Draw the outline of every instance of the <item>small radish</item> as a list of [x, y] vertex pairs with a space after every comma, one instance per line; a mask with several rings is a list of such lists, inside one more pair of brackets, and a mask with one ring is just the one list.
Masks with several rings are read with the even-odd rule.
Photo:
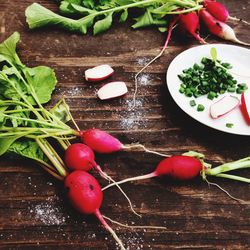
[[108, 83], [103, 86], [98, 90], [97, 95], [101, 100], [106, 100], [118, 97], [125, 95], [128, 91], [127, 87], [125, 83], [125, 82], [118, 81], [116, 82], [112, 82]]
[[244, 92], [241, 95], [241, 110], [246, 121], [250, 126], [250, 91], [248, 90]]
[[207, 11], [214, 17], [218, 20], [222, 22], [226, 22], [229, 18], [229, 13], [227, 9], [223, 4], [219, 2], [206, 0], [204, 5]]
[[202, 20], [211, 34], [215, 35], [225, 40], [231, 41], [237, 43], [244, 45], [250, 46], [250, 44], [240, 41], [236, 36], [232, 28], [223, 22], [222, 22], [218, 20], [214, 17], [207, 11], [205, 9], [201, 9], [199, 12], [199, 15]]
[[103, 64], [105, 65], [100, 65], [86, 70], [85, 73], [85, 79], [90, 82], [95, 82], [103, 80], [111, 76], [114, 72], [113, 68], [109, 65]]
[[214, 103], [210, 106], [210, 113], [211, 117], [215, 119], [220, 117], [228, 113], [238, 106], [240, 104], [240, 100], [237, 97], [233, 96], [224, 96], [219, 100]]
[[[95, 156], [93, 150], [89, 147], [88, 146], [81, 143], [74, 143], [76, 144], [71, 144], [66, 150], [64, 159], [67, 166], [69, 168], [72, 170], [79, 170], [88, 171], [92, 169], [93, 168], [105, 179], [110, 181], [114, 183], [117, 183], [108, 175], [107, 175], [95, 161]], [[134, 210], [130, 200], [126, 194], [121, 188], [118, 184], [117, 187], [125, 197], [127, 200], [133, 213], [134, 213], [138, 216], [140, 216], [141, 215], [137, 214], [135, 210]]]
[[89, 129], [85, 131], [80, 131], [79, 134], [81, 137], [82, 142], [87, 145], [93, 150], [98, 153], [107, 154], [116, 152], [124, 149], [128, 149], [141, 147], [146, 152], [155, 154], [166, 157], [167, 155], [156, 152], [146, 149], [144, 145], [139, 144], [129, 145], [123, 145], [118, 139], [106, 132], [102, 130], [93, 128], [94, 129]]
[[246, 21], [239, 18], [230, 16], [228, 9], [221, 3], [216, 1], [209, 0], [205, 0], [204, 2], [204, 6], [208, 12], [218, 20], [224, 22], [225, 22], [229, 20], [236, 21], [244, 23], [248, 25], [250, 25], [250, 23]]
[[[202, 170], [202, 165], [201, 161], [194, 157], [182, 155], [175, 155], [177, 156], [172, 156], [161, 161], [153, 172], [145, 175], [129, 178], [117, 182], [117, 184], [121, 184], [130, 181], [141, 180], [156, 177], [165, 176], [169, 176], [175, 179], [182, 180], [190, 180], [196, 177]], [[103, 190], [104, 190], [112, 186], [113, 186], [113, 184], [109, 184], [109, 185], [103, 188]]]
[[185, 31], [186, 32], [191, 35], [201, 43], [203, 44], [206, 43], [200, 36], [199, 33], [199, 29], [200, 27], [199, 22], [199, 18], [196, 12], [191, 12], [184, 14], [180, 14], [179, 17], [179, 22], [181, 29]]
[[92, 214], [96, 216], [106, 230], [110, 232], [122, 250], [126, 250], [123, 244], [111, 227], [107, 223], [100, 212], [100, 207], [102, 203], [103, 197], [103, 193], [99, 184], [97, 180], [91, 175], [85, 171], [77, 170], [68, 175], [65, 180], [64, 183], [65, 188], [68, 190], [68, 197], [74, 208], [80, 212], [80, 213], [89, 215]]

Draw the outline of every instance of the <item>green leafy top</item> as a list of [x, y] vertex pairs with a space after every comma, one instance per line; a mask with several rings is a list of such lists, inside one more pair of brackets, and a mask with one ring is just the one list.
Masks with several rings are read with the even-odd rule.
[[[135, 8], [140, 9], [141, 15], [135, 18], [135, 22], [132, 27], [137, 28], [154, 25], [160, 28], [165, 27], [167, 19], [164, 17], [169, 14], [175, 14], [197, 10], [203, 7], [195, 0], [187, 0], [183, 1], [179, 0], [113, 0], [101, 0], [97, 1], [91, 0], [84, 1], [76, 0], [64, 0], [60, 2], [60, 7], [59, 7], [61, 14], [72, 17], [71, 18], [59, 15], [49, 10], [37, 3], [34, 3], [27, 8], [25, 13], [26, 15], [26, 20], [30, 28], [32, 29], [48, 25], [55, 25], [71, 31], [86, 34], [89, 28], [93, 25], [93, 31], [94, 35], [105, 31], [109, 29], [113, 22], [113, 16], [118, 13], [120, 22], [126, 21], [128, 17], [128, 10]], [[81, 19], [73, 19], [77, 17]]]

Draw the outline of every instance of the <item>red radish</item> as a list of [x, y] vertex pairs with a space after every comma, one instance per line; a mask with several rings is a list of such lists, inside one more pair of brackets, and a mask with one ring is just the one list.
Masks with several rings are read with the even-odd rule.
[[85, 71], [85, 79], [90, 82], [95, 82], [103, 80], [111, 76], [114, 72], [114, 71], [110, 65], [109, 65], [103, 64], [105, 65], [100, 65], [93, 68], [91, 68]]
[[91, 214], [95, 215], [102, 224], [106, 230], [110, 232], [122, 250], [126, 250], [123, 244], [111, 227], [107, 223], [100, 212], [100, 207], [102, 203], [103, 198], [103, 194], [100, 186], [97, 180], [93, 176], [88, 173], [84, 171], [77, 170], [73, 172], [67, 176], [64, 182], [65, 188], [68, 189], [68, 197], [73, 206], [77, 209], [80, 213], [89, 215]]
[[199, 22], [199, 18], [196, 12], [191, 12], [184, 14], [180, 14], [179, 17], [179, 22], [181, 29], [182, 29], [191, 35], [201, 43], [203, 44], [206, 43], [200, 36], [199, 33], [199, 29], [200, 27]]
[[237, 43], [245, 45], [250, 46], [250, 44], [240, 41], [236, 36], [232, 28], [223, 22], [222, 22], [218, 20], [214, 17], [207, 11], [205, 9], [201, 9], [199, 12], [199, 15], [205, 24], [211, 34], [213, 34], [225, 40], [228, 40]]
[[94, 129], [89, 129], [85, 131], [80, 131], [79, 133], [81, 137], [82, 142], [87, 145], [93, 150], [98, 153], [107, 154], [116, 152], [124, 149], [128, 149], [141, 147], [146, 152], [162, 156], [167, 157], [168, 155], [163, 154], [149, 150], [144, 146], [140, 144], [128, 145], [123, 145], [118, 139], [106, 132], [99, 129], [92, 128]]
[[[165, 176], [163, 175], [169, 176], [175, 179], [182, 180], [190, 180], [196, 177], [202, 170], [202, 165], [201, 161], [194, 157], [182, 155], [175, 155], [177, 156], [172, 156], [161, 161], [153, 172], [145, 175], [129, 178], [122, 180], [116, 183], [119, 184], [124, 183], [130, 181], [146, 179], [156, 177]], [[113, 184], [109, 184], [109, 185], [103, 188], [103, 190], [104, 190], [112, 186], [113, 186]]]
[[248, 89], [247, 91], [242, 93], [241, 96], [241, 110], [246, 121], [250, 126], [250, 92]]
[[218, 20], [222, 22], [226, 22], [227, 21], [229, 17], [229, 13], [227, 9], [223, 4], [219, 2], [206, 0], [205, 3], [205, 7], [208, 12], [214, 17]]
[[210, 106], [210, 113], [211, 117], [215, 119], [220, 117], [228, 113], [238, 106], [240, 104], [240, 100], [237, 97], [233, 96], [224, 96], [219, 100], [214, 103]]
[[118, 81], [116, 82], [111, 82], [106, 84], [99, 89], [97, 93], [98, 97], [102, 100], [106, 100], [118, 97], [125, 95], [128, 91], [127, 87], [125, 83], [125, 82]]
[[[93, 150], [89, 147], [88, 146], [81, 143], [74, 143], [76, 144], [72, 144], [66, 149], [65, 154], [65, 162], [68, 167], [69, 168], [73, 170], [79, 170], [88, 171], [92, 169], [92, 168], [96, 169], [99, 174], [104, 178], [114, 183], [117, 183], [108, 175], [107, 175], [95, 161], [95, 156]], [[118, 184], [117, 187], [125, 197], [128, 201], [132, 212], [139, 216], [133, 208], [132, 204], [130, 200], [126, 194], [121, 188]]]

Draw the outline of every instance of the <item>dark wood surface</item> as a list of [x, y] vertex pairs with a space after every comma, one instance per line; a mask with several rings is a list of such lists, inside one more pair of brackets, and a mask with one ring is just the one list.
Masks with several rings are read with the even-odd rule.
[[[137, 99], [138, 103], [136, 110], [129, 110], [134, 87], [133, 77], [146, 61], [158, 53], [164, 41], [164, 35], [153, 29], [131, 30], [128, 24], [116, 24], [110, 31], [98, 36], [72, 34], [58, 29], [44, 29], [29, 31], [25, 22], [24, 9], [34, 1], [0, 0], [0, 40], [2, 41], [15, 31], [21, 32], [21, 42], [17, 48], [23, 62], [30, 66], [47, 65], [55, 69], [59, 83], [53, 95], [51, 105], [64, 96], [69, 105], [81, 129], [96, 127], [108, 131], [117, 136], [125, 143], [141, 142], [149, 148], [161, 152], [173, 154], [183, 153], [188, 150], [196, 150], [206, 155], [207, 160], [215, 165], [222, 162], [234, 160], [250, 154], [249, 137], [231, 135], [215, 131], [196, 122], [183, 113], [172, 100], [166, 86], [165, 73], [171, 60], [180, 52], [198, 43], [193, 40], [182, 41], [175, 32], [166, 53], [143, 73]], [[250, 249], [250, 212], [249, 205], [243, 205], [231, 199], [215, 187], [210, 187], [199, 178], [191, 182], [178, 183], [174, 181], [154, 179], [131, 183], [123, 186], [138, 212], [144, 216], [140, 220], [130, 212], [127, 202], [116, 189], [105, 191], [105, 196], [101, 211], [106, 215], [121, 222], [130, 224], [166, 226], [167, 230], [140, 229], [132, 230], [112, 225], [128, 249], [246, 249]], [[118, 249], [113, 239], [102, 227], [95, 218], [82, 216], [72, 209], [65, 198], [62, 183], [54, 179], [32, 162], [12, 160], [3, 156], [0, 161], [0, 249]], [[122, 152], [106, 156], [97, 156], [98, 163], [116, 180], [150, 172], [162, 158], [144, 153], [139, 149], [132, 152]], [[127, 97], [106, 102], [98, 101], [95, 95], [96, 90], [100, 85], [89, 84], [84, 81], [83, 74], [85, 69], [102, 63], [109, 63], [115, 68], [115, 74], [111, 79], [126, 81], [129, 91]], [[236, 197], [250, 201], [250, 192], [249, 185], [231, 181], [210, 179], [216, 182]], [[249, 0], [235, 1], [224, 1], [232, 14], [250, 21]], [[250, 42], [249, 26], [239, 23], [231, 23], [240, 39]], [[40, 3], [53, 10], [57, 10], [57, 5], [51, 0], [41, 0]], [[209, 36], [206, 40], [211, 43], [225, 42]], [[250, 177], [249, 170], [240, 173]]]

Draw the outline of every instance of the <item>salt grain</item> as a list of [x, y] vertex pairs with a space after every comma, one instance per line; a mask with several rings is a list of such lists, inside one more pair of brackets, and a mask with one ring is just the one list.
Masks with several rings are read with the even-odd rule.
[[46, 225], [58, 225], [63, 224], [66, 220], [66, 219], [63, 215], [61, 208], [57, 207], [54, 201], [50, 198], [49, 197], [46, 201], [33, 207], [34, 208], [30, 209], [30, 213], [34, 213], [35, 215], [35, 219], [45, 224]]

